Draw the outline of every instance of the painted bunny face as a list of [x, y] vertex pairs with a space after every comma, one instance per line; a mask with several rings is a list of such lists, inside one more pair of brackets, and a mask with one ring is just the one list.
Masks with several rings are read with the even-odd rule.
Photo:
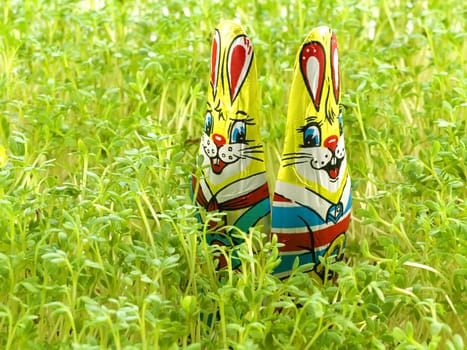
[[235, 181], [264, 171], [264, 160], [263, 149], [260, 139], [260, 132], [257, 124], [259, 105], [258, 105], [256, 68], [254, 60], [254, 51], [249, 39], [243, 32], [240, 27], [234, 27], [229, 23], [229, 32], [223, 26], [215, 30], [212, 46], [210, 83], [204, 127], [201, 141], [200, 152], [204, 157], [203, 163], [204, 173], [213, 187], [214, 192]]
[[289, 113], [284, 152], [282, 158], [283, 173], [279, 175], [280, 179], [300, 185], [318, 194], [333, 203], [337, 203], [340, 197], [348, 175], [342, 123], [342, 116], [339, 109], [340, 89], [338, 50], [335, 34], [327, 27], [320, 27], [311, 32], [298, 54], [296, 62], [299, 66], [301, 74], [294, 77], [289, 105]]

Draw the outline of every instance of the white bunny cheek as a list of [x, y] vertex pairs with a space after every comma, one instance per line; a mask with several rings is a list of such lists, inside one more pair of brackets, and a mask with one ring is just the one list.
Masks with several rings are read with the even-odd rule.
[[332, 152], [327, 149], [323, 148], [318, 148], [320, 149], [317, 149], [313, 152], [311, 152], [311, 158], [310, 164], [313, 168], [318, 170], [323, 168], [327, 166], [327, 164], [331, 161], [333, 157]]
[[343, 159], [345, 156], [345, 151], [344, 147], [340, 148], [337, 148], [335, 154], [335, 156], [339, 159]]
[[343, 159], [345, 156], [345, 152], [344, 141], [343, 137], [341, 137], [336, 148], [335, 152], [335, 156], [339, 159]]
[[221, 160], [226, 163], [232, 163], [237, 161], [240, 157], [240, 153], [242, 145], [240, 144], [228, 144], [220, 147], [218, 151], [218, 155]]
[[204, 135], [203, 136], [202, 143], [202, 147], [204, 151], [204, 152], [209, 158], [213, 158], [217, 157], [218, 150], [215, 144], [212, 140], [210, 140], [208, 136]]

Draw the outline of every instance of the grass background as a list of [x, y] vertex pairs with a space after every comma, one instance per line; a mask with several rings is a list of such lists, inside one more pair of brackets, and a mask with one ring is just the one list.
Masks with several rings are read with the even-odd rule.
[[[310, 349], [317, 348], [370, 349], [463, 349], [465, 344], [467, 251], [466, 246], [466, 54], [465, 9], [461, 0], [431, 1], [227, 1], [24, 1], [5, 1], [0, 11], [0, 150], [0, 193], [0, 347], [4, 349], [41, 349], [256, 348]], [[339, 273], [338, 285], [317, 286], [298, 269], [288, 281], [280, 282], [270, 275], [277, 253], [276, 242], [265, 242], [261, 232], [244, 233], [246, 240], [240, 254], [244, 264], [239, 274], [228, 270], [218, 275], [213, 269], [210, 249], [202, 238], [208, 230], [195, 220], [196, 209], [189, 198], [188, 181], [196, 157], [204, 115], [212, 30], [221, 19], [235, 19], [243, 24], [255, 47], [262, 98], [262, 127], [272, 188], [283, 142], [288, 93], [296, 50], [308, 31], [323, 23], [334, 28], [339, 41], [347, 154], [353, 182], [354, 206], [346, 262], [328, 266]]]

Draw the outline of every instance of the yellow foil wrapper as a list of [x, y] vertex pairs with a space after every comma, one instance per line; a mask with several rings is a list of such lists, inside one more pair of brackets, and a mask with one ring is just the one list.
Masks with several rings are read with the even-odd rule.
[[[210, 211], [218, 211], [224, 213], [222, 226], [233, 226], [245, 232], [255, 225], [264, 231], [268, 230], [269, 225], [270, 203], [265, 168], [263, 147], [260, 136], [258, 83], [255, 56], [252, 44], [241, 26], [231, 21], [223, 21], [215, 28], [212, 44], [210, 78], [208, 90], [206, 114], [199, 153], [202, 159], [200, 177], [192, 176], [192, 188], [198, 204]], [[234, 246], [242, 241], [231, 236], [232, 230], [221, 230], [208, 235], [207, 240], [212, 244]]]
[[8, 157], [6, 151], [4, 147], [0, 145], [0, 168], [1, 168], [5, 166], [8, 160]]
[[322, 26], [311, 31], [297, 53], [288, 107], [285, 142], [275, 189], [272, 210], [272, 234], [278, 235], [278, 242], [285, 244], [280, 250], [281, 263], [275, 272], [280, 277], [288, 276], [296, 259], [302, 264], [314, 263], [313, 271], [324, 279], [320, 257], [341, 256], [345, 245], [345, 236], [350, 220], [351, 198], [350, 181], [344, 144], [343, 121], [340, 109], [340, 83], [337, 39], [335, 34], [328, 27]]

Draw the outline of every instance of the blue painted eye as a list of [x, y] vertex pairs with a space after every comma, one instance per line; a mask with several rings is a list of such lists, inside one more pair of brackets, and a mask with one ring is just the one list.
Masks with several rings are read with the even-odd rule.
[[244, 121], [236, 121], [233, 125], [231, 131], [231, 138], [230, 142], [233, 143], [239, 143], [246, 142], [246, 126]]
[[212, 116], [210, 112], [207, 112], [204, 127], [204, 132], [208, 135], [210, 135], [212, 133], [213, 125], [213, 121]]
[[338, 118], [339, 126], [339, 131], [340, 137], [343, 133], [343, 120], [342, 113], [340, 113]]
[[305, 147], [316, 147], [320, 146], [321, 140], [320, 129], [318, 125], [314, 124], [305, 128], [303, 132], [303, 143]]

